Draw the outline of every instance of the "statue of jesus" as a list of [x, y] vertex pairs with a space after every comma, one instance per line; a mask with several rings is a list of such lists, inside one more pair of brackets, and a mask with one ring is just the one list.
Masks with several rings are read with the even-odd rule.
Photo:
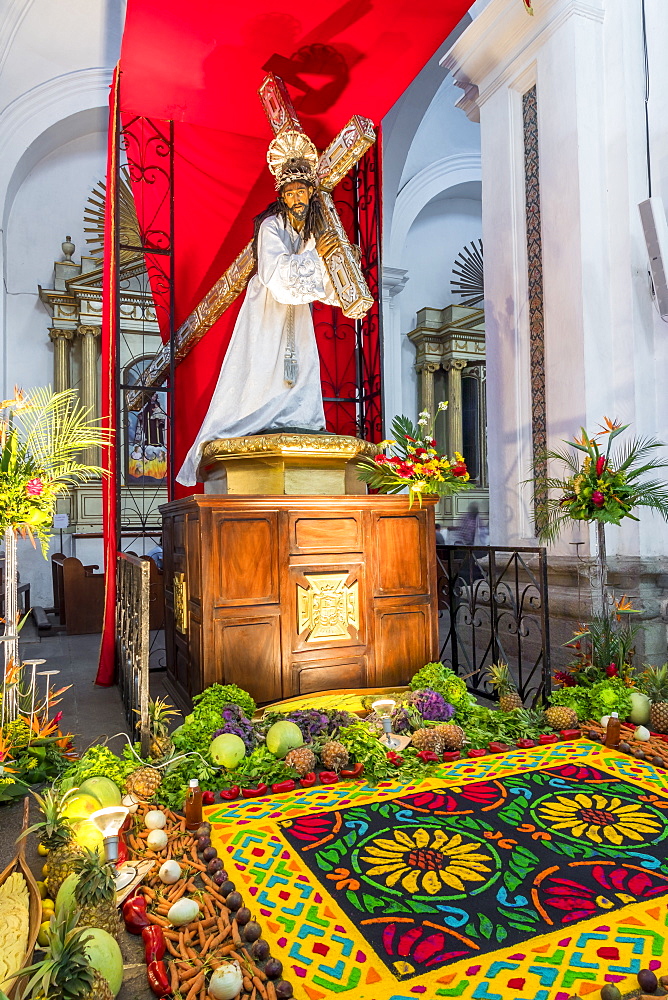
[[322, 259], [337, 241], [336, 233], [325, 227], [312, 160], [302, 157], [289, 157], [275, 174], [278, 199], [255, 219], [254, 251], [257, 269], [250, 280], [208, 411], [176, 479], [187, 487], [197, 482], [203, 444], [215, 439], [297, 428], [301, 431], [319, 431], [325, 428], [319, 361], [310, 306], [315, 300], [334, 305], [340, 304]]

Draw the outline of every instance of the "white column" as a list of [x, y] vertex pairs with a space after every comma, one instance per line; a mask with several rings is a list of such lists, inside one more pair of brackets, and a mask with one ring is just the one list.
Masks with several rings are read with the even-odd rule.
[[408, 280], [408, 271], [400, 268], [386, 266], [382, 268], [383, 350], [383, 403], [385, 430], [387, 436], [390, 432], [390, 424], [394, 417], [405, 412], [403, 404], [402, 382], [403, 378], [402, 351], [404, 335], [401, 329], [400, 296]]

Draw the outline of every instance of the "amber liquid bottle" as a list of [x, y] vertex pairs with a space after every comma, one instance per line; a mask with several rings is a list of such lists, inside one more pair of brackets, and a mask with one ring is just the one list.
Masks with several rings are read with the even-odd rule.
[[199, 784], [198, 779], [191, 779], [185, 803], [186, 828], [190, 831], [196, 830], [202, 824], [202, 793]]
[[621, 731], [621, 723], [618, 716], [618, 713], [614, 712], [611, 714], [607, 724], [605, 739], [605, 747], [610, 748], [617, 749], [620, 743]]

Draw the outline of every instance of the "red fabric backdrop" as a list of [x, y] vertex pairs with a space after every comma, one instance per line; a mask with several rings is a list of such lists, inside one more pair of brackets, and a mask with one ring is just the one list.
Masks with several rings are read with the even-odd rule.
[[[274, 0], [232, 4], [215, 0], [128, 0], [120, 64], [120, 113], [124, 123], [134, 116], [174, 123], [174, 218], [175, 320], [179, 326], [251, 237], [251, 219], [274, 197], [265, 157], [272, 134], [256, 92], [266, 73], [272, 71], [285, 80], [303, 126], [321, 150], [355, 113], [380, 121], [469, 8], [470, 0], [325, 0], [281, 11]], [[238, 309], [230, 309], [177, 368], [174, 397], [175, 435], [173, 459], [177, 468], [205, 415]], [[169, 202], [150, 184], [150, 168], [135, 188], [141, 229], [168, 230]], [[377, 317], [367, 332], [370, 350], [378, 341]], [[112, 370], [111, 341], [108, 337], [104, 365]], [[150, 143], [137, 156], [150, 160]], [[107, 517], [104, 536], [110, 540], [111, 522]], [[105, 620], [106, 633], [114, 627], [109, 614]], [[164, 313], [157, 302], [164, 333]], [[113, 417], [111, 401], [104, 414]]]

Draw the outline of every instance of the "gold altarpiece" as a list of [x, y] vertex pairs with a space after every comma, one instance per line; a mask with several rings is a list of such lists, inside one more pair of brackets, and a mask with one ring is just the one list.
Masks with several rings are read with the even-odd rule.
[[425, 307], [417, 312], [417, 326], [407, 334], [416, 349], [416, 369], [419, 379], [419, 409], [435, 413], [440, 402], [448, 400], [447, 410], [437, 418], [436, 429], [438, 444], [452, 454], [456, 451], [463, 453], [476, 484], [475, 489], [440, 500], [436, 512], [436, 519], [448, 527], [453, 527], [472, 501], [477, 502], [481, 511], [487, 515], [489, 508], [489, 495], [487, 475], [485, 383], [486, 379], [484, 310], [458, 305], [450, 305], [443, 309]]

